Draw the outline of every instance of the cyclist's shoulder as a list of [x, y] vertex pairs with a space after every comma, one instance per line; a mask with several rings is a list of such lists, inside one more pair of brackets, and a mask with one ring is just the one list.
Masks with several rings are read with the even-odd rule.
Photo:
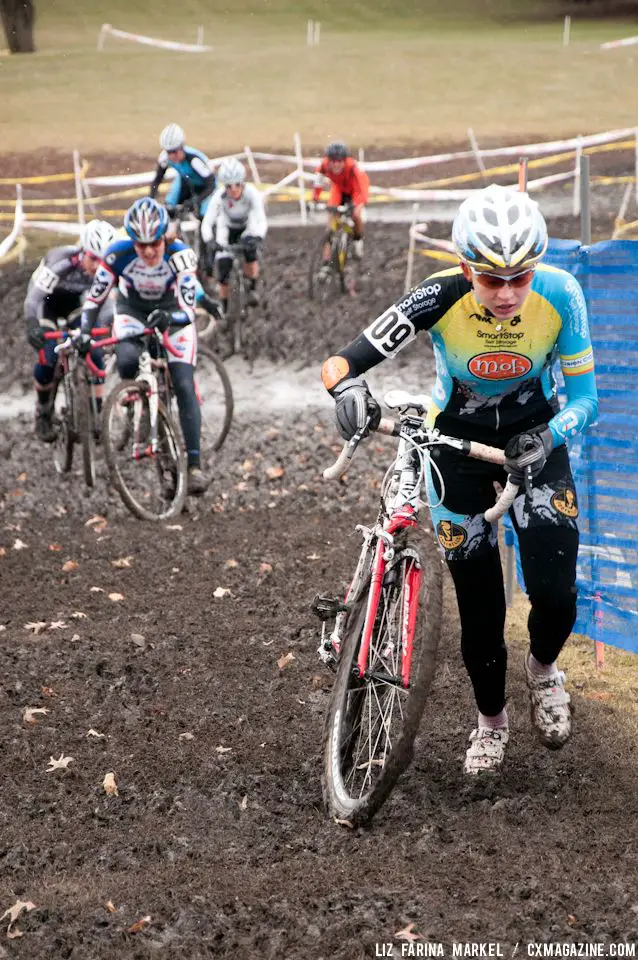
[[175, 238], [166, 244], [164, 258], [169, 259], [175, 253], [184, 250], [191, 248], [185, 242], [178, 238]]
[[396, 303], [397, 308], [409, 319], [414, 318], [426, 313], [441, 316], [471, 291], [471, 284], [465, 278], [460, 267], [455, 267], [432, 274], [416, 285]]
[[185, 145], [183, 149], [187, 159], [190, 160], [197, 158], [203, 162], [210, 167], [210, 161], [207, 155], [202, 151], [189, 145]]
[[247, 182], [249, 183], [245, 183], [244, 189], [246, 197], [251, 201], [258, 202], [262, 201], [262, 196], [259, 190], [255, 184]]
[[62, 269], [66, 268], [69, 269], [77, 264], [81, 255], [81, 247], [78, 245], [70, 245], [61, 245], [51, 248], [45, 255], [42, 261], [45, 265], [52, 269], [58, 268]]
[[536, 269], [532, 286], [532, 290], [550, 303], [559, 314], [563, 315], [571, 310], [573, 299], [583, 299], [582, 289], [578, 281], [569, 271], [540, 262]]
[[128, 237], [125, 239], [120, 239], [116, 240], [110, 244], [105, 253], [103, 259], [107, 267], [115, 272], [125, 266], [136, 257], [133, 241]]
[[158, 156], [157, 165], [165, 170], [169, 164], [169, 159], [168, 154], [166, 150], [162, 150]]

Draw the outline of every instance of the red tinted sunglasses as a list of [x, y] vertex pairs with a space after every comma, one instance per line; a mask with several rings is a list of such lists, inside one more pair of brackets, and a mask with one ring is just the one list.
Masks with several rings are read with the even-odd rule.
[[478, 271], [470, 268], [473, 275], [480, 285], [490, 289], [498, 289], [506, 285], [510, 285], [515, 288], [522, 288], [532, 281], [535, 271], [534, 267], [508, 276], [503, 276], [483, 271]]
[[165, 239], [164, 237], [161, 237], [156, 240], [151, 242], [145, 242], [135, 241], [134, 246], [144, 248], [151, 248], [155, 249], [159, 247]]

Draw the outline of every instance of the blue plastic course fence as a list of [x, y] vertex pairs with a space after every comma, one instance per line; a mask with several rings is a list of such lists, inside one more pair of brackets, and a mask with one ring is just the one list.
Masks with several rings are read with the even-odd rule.
[[[569, 442], [570, 457], [578, 494], [580, 517], [580, 545], [577, 578], [579, 593], [577, 622], [573, 631], [638, 654], [638, 241], [606, 241], [585, 248], [575, 241], [552, 240], [545, 261], [572, 273], [582, 285], [588, 306], [599, 400], [599, 415], [596, 424], [583, 436]], [[524, 590], [522, 574], [517, 555], [517, 577]]]

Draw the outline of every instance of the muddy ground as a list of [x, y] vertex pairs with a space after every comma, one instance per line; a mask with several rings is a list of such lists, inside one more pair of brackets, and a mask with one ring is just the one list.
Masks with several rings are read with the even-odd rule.
[[[371, 227], [368, 240], [369, 281], [366, 296], [344, 298], [320, 312], [303, 297], [304, 257], [316, 234], [273, 230], [268, 245], [269, 276], [280, 283], [271, 297], [268, 336], [256, 322], [257, 361], [252, 371], [236, 360], [230, 366], [238, 399], [236, 422], [218, 461], [212, 489], [174, 524], [154, 526], [133, 520], [100, 480], [95, 494], [86, 495], [80, 477], [56, 478], [47, 452], [31, 436], [31, 411], [0, 421], [0, 728], [2, 736], [0, 827], [0, 913], [20, 899], [37, 905], [15, 924], [24, 937], [11, 940], [0, 930], [0, 957], [100, 960], [126, 958], [359, 960], [392, 941], [399, 957], [405, 927], [451, 951], [451, 941], [500, 942], [504, 956], [527, 955], [527, 941], [583, 943], [638, 940], [637, 749], [610, 705], [575, 697], [575, 735], [566, 749], [553, 755], [537, 745], [530, 728], [521, 662], [512, 656], [510, 683], [511, 744], [502, 781], [490, 790], [465, 788], [460, 766], [475, 713], [460, 658], [457, 619], [449, 591], [439, 672], [421, 729], [414, 762], [370, 830], [349, 830], [327, 821], [321, 803], [319, 743], [332, 678], [317, 661], [318, 625], [308, 610], [316, 591], [344, 590], [358, 547], [354, 524], [369, 521], [389, 446], [373, 439], [355, 462], [346, 483], [329, 487], [319, 476], [338, 448], [329, 403], [317, 387], [317, 363], [402, 290], [406, 229]], [[29, 387], [30, 351], [21, 345], [20, 307], [28, 269], [0, 277], [0, 330], [14, 410]], [[433, 370], [427, 344], [417, 344], [408, 360], [385, 365], [372, 380], [428, 386]], [[48, 772], [49, 758], [73, 757], [67, 768]], [[113, 772], [119, 795], [107, 795], [101, 784]], [[283, 466], [282, 478], [268, 480], [269, 466]], [[276, 661], [290, 652], [295, 658], [281, 671]], [[218, 600], [212, 594], [219, 585], [232, 591]], [[48, 710], [26, 721], [25, 708]]]

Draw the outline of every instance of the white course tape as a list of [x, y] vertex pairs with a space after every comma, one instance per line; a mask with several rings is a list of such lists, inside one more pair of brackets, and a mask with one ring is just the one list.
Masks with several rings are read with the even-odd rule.
[[207, 52], [213, 49], [209, 46], [197, 44], [187, 44], [159, 39], [127, 32], [114, 28], [109, 24], [103, 24], [101, 28], [98, 40], [98, 49], [102, 50], [104, 42], [104, 38], [107, 33], [122, 39], [128, 40], [142, 44], [165, 49], [196, 53]]
[[21, 187], [18, 186], [15, 210], [14, 223], [11, 233], [0, 243], [0, 260], [5, 256], [14, 245], [22, 232], [23, 222], [23, 213], [22, 194]]
[[619, 40], [606, 42], [600, 45], [600, 49], [609, 49], [637, 44], [638, 44], [638, 36], [634, 36]]

